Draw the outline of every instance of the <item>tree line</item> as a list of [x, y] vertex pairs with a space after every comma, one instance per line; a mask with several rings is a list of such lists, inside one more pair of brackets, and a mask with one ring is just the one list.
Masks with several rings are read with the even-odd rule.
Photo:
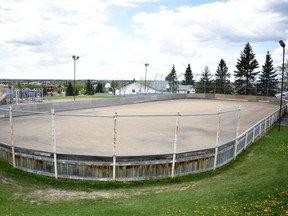
[[[174, 63], [171, 70], [165, 78], [168, 83], [167, 88], [168, 91], [174, 93], [178, 91], [180, 84], [185, 85], [192, 85], [195, 89], [197, 93], [207, 93], [228, 94], [251, 95], [276, 96], [278, 84], [277, 74], [277, 70], [280, 70], [281, 68], [276, 69], [273, 64], [273, 60], [268, 50], [265, 61], [261, 70], [258, 70], [259, 64], [253, 51], [252, 47], [248, 41], [245, 45], [243, 50], [240, 54], [240, 56], [237, 60], [236, 69], [233, 74], [235, 79], [233, 83], [230, 81], [231, 75], [224, 59], [221, 57], [214, 75], [213, 76], [207, 65], [205, 67], [201, 74], [193, 74], [190, 63], [186, 69], [184, 74], [184, 79], [181, 81], [178, 80], [176, 69]], [[78, 95], [80, 91], [81, 94], [92, 95], [96, 93], [104, 93], [109, 91], [115, 94], [115, 89], [120, 88], [128, 84], [130, 81], [112, 81], [109, 89], [105, 88], [105, 84], [100, 82], [93, 84], [89, 79], [85, 84], [85, 88], [80, 90], [75, 87], [75, 94]], [[69, 81], [66, 87], [66, 96], [74, 96], [74, 87], [71, 81]], [[286, 63], [286, 77], [288, 77], [287, 67]], [[196, 81], [198, 75], [201, 77]]]
[[122, 80], [112, 81], [109, 86], [105, 86], [106, 83], [100, 81], [96, 82], [92, 82], [89, 78], [85, 83], [85, 86], [84, 86], [78, 82], [76, 82], [75, 89], [75, 93], [74, 90], [74, 86], [71, 81], [67, 81], [65, 89], [66, 89], [66, 96], [74, 96], [74, 92], [76, 96], [77, 95], [81, 94], [86, 95], [93, 95], [99, 93], [106, 93], [110, 92], [113, 94], [115, 94], [115, 90], [118, 88], [122, 88], [126, 85], [132, 81], [124, 80]]
[[178, 80], [175, 65], [173, 65], [170, 73], [165, 78], [169, 85], [169, 91], [173, 92], [177, 92], [178, 86], [179, 84], [188, 85], [193, 85], [197, 93], [213, 93], [226, 94], [253, 95], [274, 96], [277, 92], [278, 81], [277, 76], [277, 71], [273, 65], [273, 60], [268, 50], [265, 61], [262, 67], [262, 70], [256, 70], [259, 68], [259, 64], [249, 42], [245, 46], [238, 59], [237, 60], [236, 69], [234, 72], [235, 82], [231, 84], [230, 80], [231, 74], [228, 70], [228, 68], [224, 59], [220, 59], [214, 77], [214, 78], [207, 65], [200, 75], [200, 78], [197, 82], [189, 63], [184, 74], [184, 78], [180, 83]]
[[[66, 96], [70, 96], [79, 95], [79, 93], [81, 93], [87, 95], [94, 95], [96, 93], [102, 93], [106, 92], [106, 90], [104, 84], [100, 82], [93, 84], [89, 78], [85, 84], [85, 88], [83, 91], [83, 88], [80, 89], [79, 90], [75, 84], [75, 88], [74, 90], [74, 86], [71, 81], [68, 82], [66, 90]], [[81, 91], [82, 89], [82, 93]]]

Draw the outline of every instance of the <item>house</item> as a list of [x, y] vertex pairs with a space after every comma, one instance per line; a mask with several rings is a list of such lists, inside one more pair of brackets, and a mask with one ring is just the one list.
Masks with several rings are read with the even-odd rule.
[[196, 93], [196, 92], [192, 85], [178, 85], [178, 93]]
[[[169, 86], [168, 81], [156, 80], [152, 81], [150, 80], [146, 81], [146, 85], [144, 81], [138, 81], [134, 80], [134, 81], [117, 89], [115, 94], [118, 95], [124, 95], [143, 94], [153, 94], [166, 93], [170, 93], [169, 90]], [[177, 93], [195, 93], [195, 91], [192, 85], [179, 85], [179, 88]], [[146, 90], [145, 91], [145, 86], [146, 86]]]
[[[156, 81], [149, 81], [151, 80], [146, 81], [146, 85], [144, 81], [138, 81], [134, 80], [134, 81], [117, 89], [116, 90], [116, 94], [119, 95], [124, 95], [143, 94], [149, 94], [162, 93], [167, 92], [166, 89], [166, 87], [167, 81], [160, 81], [154, 80]], [[145, 86], [146, 86], [146, 90], [145, 91]]]

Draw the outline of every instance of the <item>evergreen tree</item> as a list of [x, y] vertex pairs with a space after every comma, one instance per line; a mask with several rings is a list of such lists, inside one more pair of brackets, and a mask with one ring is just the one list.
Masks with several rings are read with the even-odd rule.
[[212, 76], [208, 67], [207, 65], [204, 69], [204, 71], [202, 72], [200, 80], [196, 83], [196, 92], [199, 93], [205, 93], [205, 94], [213, 91], [213, 85]]
[[104, 86], [102, 83], [97, 83], [96, 89], [95, 92], [98, 93], [103, 93], [104, 91], [103, 92]]
[[261, 91], [261, 95], [266, 96], [275, 96], [275, 95], [277, 91], [277, 83], [278, 83], [276, 70], [274, 70], [273, 63], [273, 61], [269, 52], [269, 50], [267, 53], [265, 62], [263, 66], [262, 65], [262, 70], [260, 76], [260, 81], [259, 88], [257, 88]]
[[171, 70], [171, 72], [166, 76], [165, 80], [168, 81], [169, 86], [169, 90], [172, 94], [173, 93], [177, 92], [178, 88], [177, 73], [175, 69], [174, 63]]
[[237, 60], [237, 64], [236, 65], [237, 71], [233, 71], [235, 72], [234, 77], [235, 75], [235, 89], [236, 93], [240, 94], [249, 95], [255, 94], [255, 84], [253, 84], [256, 78], [256, 75], [260, 72], [254, 72], [255, 69], [259, 67], [258, 61], [255, 58], [255, 54], [254, 54], [251, 46], [248, 41], [240, 55], [240, 59]]
[[185, 78], [182, 82], [183, 85], [193, 85], [195, 84], [195, 80], [192, 79], [194, 78], [191, 68], [189, 63], [186, 69], [185, 74], [184, 73]]
[[86, 83], [86, 85], [85, 94], [90, 95], [94, 95], [94, 89], [92, 84], [90, 80], [88, 79]]
[[215, 81], [215, 91], [216, 93], [225, 94], [228, 92], [229, 92], [229, 86], [230, 82], [229, 77], [230, 79], [230, 73], [228, 72], [228, 68], [225, 61], [222, 59], [221, 59], [218, 65], [215, 75], [216, 76]]
[[69, 80], [68, 85], [66, 91], [66, 96], [73, 96], [74, 94], [74, 89], [71, 82]]

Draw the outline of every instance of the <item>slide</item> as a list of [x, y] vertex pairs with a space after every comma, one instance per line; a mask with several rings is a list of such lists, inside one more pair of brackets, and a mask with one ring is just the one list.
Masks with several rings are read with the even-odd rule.
[[0, 93], [0, 104], [6, 104], [6, 93], [2, 94], [4, 93]]

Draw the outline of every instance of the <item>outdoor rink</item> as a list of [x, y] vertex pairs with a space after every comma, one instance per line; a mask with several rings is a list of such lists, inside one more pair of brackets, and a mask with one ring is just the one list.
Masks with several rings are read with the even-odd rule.
[[[178, 111], [180, 113], [179, 120], [179, 125], [176, 143], [177, 143], [177, 152], [183, 152], [215, 147], [216, 143], [217, 126], [219, 121], [219, 110], [233, 109], [237, 110], [241, 106], [239, 135], [261, 120], [279, 109], [279, 105], [262, 102], [251, 102], [235, 100], [213, 100], [191, 99], [183, 99], [179, 100], [171, 100], [115, 106], [103, 107], [91, 109], [77, 110], [56, 113], [55, 118], [56, 140], [56, 148], [58, 153], [87, 155], [108, 156], [113, 155], [114, 149], [117, 156], [149, 155], [164, 154], [173, 152], [175, 137], [175, 131]], [[53, 152], [52, 132], [51, 127], [52, 123], [50, 113], [30, 116], [18, 117], [13, 117], [14, 137], [14, 145], [20, 147], [38, 150]], [[236, 111], [221, 115], [220, 124], [220, 129], [218, 145], [228, 142], [236, 137], [239, 112]], [[0, 141], [10, 144], [10, 127], [8, 118], [4, 118], [0, 120]], [[191, 114], [211, 114], [209, 115], [186, 116]], [[72, 116], [72, 114], [82, 114], [85, 116]], [[114, 117], [116, 111], [119, 116], [115, 119]], [[149, 117], [142, 117], [145, 115], [149, 115]]]

